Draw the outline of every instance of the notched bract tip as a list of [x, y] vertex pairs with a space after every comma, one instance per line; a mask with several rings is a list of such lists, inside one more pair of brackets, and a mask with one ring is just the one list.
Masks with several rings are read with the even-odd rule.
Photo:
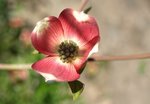
[[47, 27], [48, 29], [49, 24], [48, 20], [50, 19], [47, 17], [42, 20], [38, 22], [37, 22], [36, 26], [33, 31], [34, 32], [38, 34], [41, 34]]
[[82, 22], [89, 20], [89, 16], [83, 12], [81, 12], [73, 11], [73, 14], [77, 21]]

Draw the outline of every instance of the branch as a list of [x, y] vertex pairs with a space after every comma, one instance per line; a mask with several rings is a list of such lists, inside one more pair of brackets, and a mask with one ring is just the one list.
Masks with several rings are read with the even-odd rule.
[[102, 56], [98, 54], [93, 54], [91, 58], [92, 59], [96, 61], [109, 61], [122, 60], [129, 60], [142, 59], [146, 59], [150, 58], [150, 53], [145, 53], [147, 54], [135, 54], [131, 55], [117, 56]]
[[8, 70], [18, 70], [31, 69], [31, 64], [0, 64], [0, 70], [5, 70], [3, 69]]
[[85, 7], [89, 0], [82, 0], [82, 2], [79, 8], [80, 13], [82, 10], [83, 12], [84, 7]]
[[[88, 61], [112, 61], [121, 60], [119, 61], [124, 60], [131, 60], [142, 59], [146, 59], [150, 58], [150, 53], [146, 53], [148, 54], [138, 54], [134, 55], [136, 54], [132, 55], [118, 56], [105, 56], [97, 54], [93, 54], [92, 57], [90, 57]], [[0, 70], [18, 70], [31, 69], [31, 65], [33, 64], [0, 64]]]

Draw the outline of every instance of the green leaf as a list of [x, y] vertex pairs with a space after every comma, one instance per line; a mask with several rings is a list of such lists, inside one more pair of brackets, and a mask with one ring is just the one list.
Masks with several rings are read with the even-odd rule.
[[84, 10], [84, 13], [88, 14], [88, 12], [93, 8], [91, 6], [89, 7], [88, 8]]
[[74, 100], [78, 99], [81, 94], [82, 93], [84, 88], [84, 84], [81, 82], [77, 80], [74, 81], [70, 82], [68, 82], [68, 83], [73, 95], [73, 100]]

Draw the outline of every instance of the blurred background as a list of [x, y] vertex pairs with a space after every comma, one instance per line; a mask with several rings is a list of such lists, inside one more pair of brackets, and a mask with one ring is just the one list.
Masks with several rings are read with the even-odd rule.
[[[150, 104], [150, 59], [145, 59], [141, 60], [112, 61], [89, 62], [86, 67], [85, 71], [84, 71], [80, 80], [85, 83], [85, 88], [79, 100], [73, 102], [70, 92], [66, 83], [45, 83], [44, 78], [39, 75], [32, 70], [22, 69], [19, 71], [16, 69], [9, 71], [3, 70], [5, 69], [0, 70], [0, 104]], [[86, 7], [92, 6], [92, 10], [88, 13], [96, 18], [100, 28], [101, 34], [101, 41], [99, 47], [99, 54], [104, 55], [122, 55], [135, 54], [146, 53], [150, 52], [150, 1], [148, 0], [90, 0]], [[33, 54], [34, 50], [31, 45], [30, 38], [30, 34], [35, 26], [36, 22], [42, 19], [47, 16], [53, 15], [54, 16], [58, 16], [61, 11], [65, 8], [71, 8], [78, 9], [81, 3], [81, 0], [13, 0], [0, 0], [0, 63], [14, 64], [25, 63], [32, 63], [42, 58], [43, 56], [39, 54]]]

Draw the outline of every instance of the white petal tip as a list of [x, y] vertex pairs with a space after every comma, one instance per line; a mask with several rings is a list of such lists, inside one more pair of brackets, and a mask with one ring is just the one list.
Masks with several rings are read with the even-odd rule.
[[43, 73], [39, 72], [45, 79], [45, 82], [48, 82], [57, 80], [58, 79], [54, 76], [50, 74]]
[[100, 44], [97, 43], [90, 52], [88, 56], [88, 57], [94, 53], [96, 53], [100, 50], [99, 49], [98, 45]]
[[89, 20], [89, 16], [83, 12], [81, 12], [73, 11], [73, 14], [77, 21], [82, 22]]
[[34, 32], [38, 34], [42, 33], [49, 25], [48, 20], [50, 19], [47, 17], [42, 20], [38, 22], [37, 22], [36, 26], [33, 31]]

